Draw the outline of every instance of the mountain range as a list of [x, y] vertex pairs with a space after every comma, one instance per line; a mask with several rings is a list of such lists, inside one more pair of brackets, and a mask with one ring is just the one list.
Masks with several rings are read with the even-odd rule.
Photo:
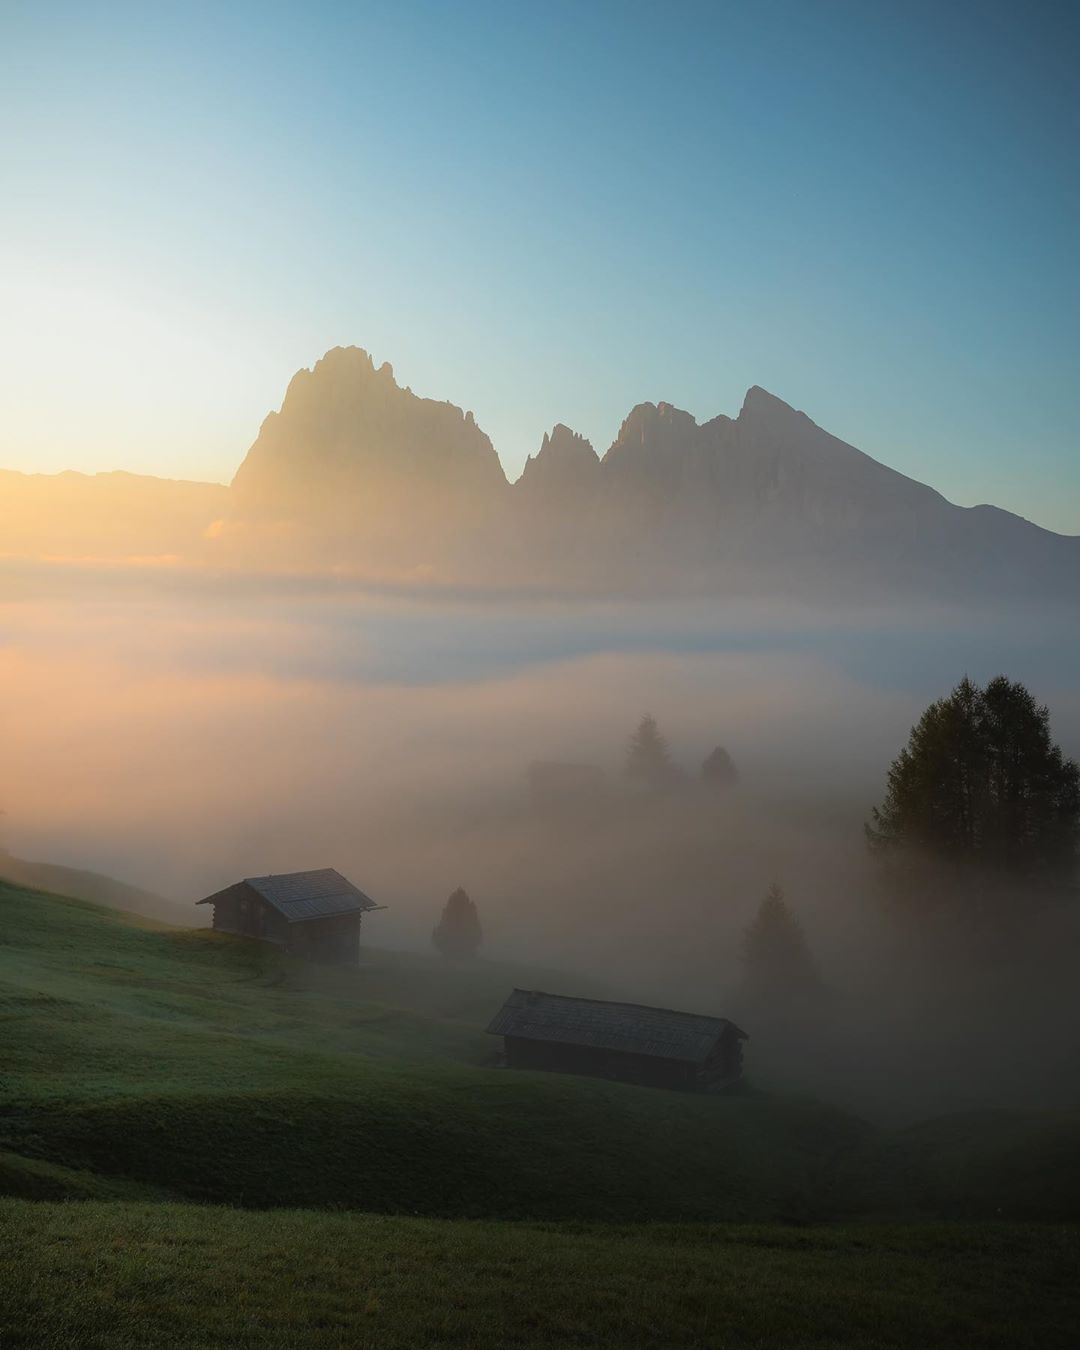
[[377, 576], [630, 594], [735, 594], [833, 598], [1080, 599], [1080, 538], [1057, 535], [991, 505], [963, 508], [840, 440], [764, 389], [751, 387], [736, 418], [720, 415], [702, 423], [665, 401], [634, 406], [603, 456], [569, 427], [556, 425], [514, 483], [507, 480], [495, 449], [470, 412], [416, 395], [359, 348], [336, 348], [292, 378], [280, 411], [269, 414], [229, 487], [110, 475], [0, 476], [0, 525], [16, 551], [170, 553], [221, 565], [331, 567]]

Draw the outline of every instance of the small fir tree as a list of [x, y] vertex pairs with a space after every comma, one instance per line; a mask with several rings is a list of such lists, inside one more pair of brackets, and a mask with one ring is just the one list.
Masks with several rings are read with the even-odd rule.
[[474, 958], [482, 943], [482, 931], [475, 905], [463, 888], [458, 887], [448, 898], [433, 933], [433, 943], [440, 954], [449, 959], [465, 960]]
[[726, 788], [734, 785], [738, 780], [738, 771], [727, 749], [718, 745], [703, 761], [701, 769], [702, 780], [711, 787]]
[[816, 995], [820, 990], [820, 980], [801, 926], [778, 885], [773, 883], [760, 904], [754, 919], [746, 931], [743, 946], [743, 964], [744, 984], [749, 995], [756, 1000], [776, 1000], [784, 1002]]
[[652, 788], [659, 789], [670, 786], [679, 778], [679, 773], [672, 760], [666, 740], [660, 732], [655, 718], [647, 713], [641, 720], [629, 741], [624, 772], [627, 777]]

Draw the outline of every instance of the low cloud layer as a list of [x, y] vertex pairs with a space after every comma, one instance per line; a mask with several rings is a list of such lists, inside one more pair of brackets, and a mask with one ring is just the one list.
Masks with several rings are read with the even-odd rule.
[[[1028, 617], [996, 633], [973, 618], [966, 630], [911, 623], [888, 630], [861, 621], [650, 607], [464, 604], [235, 583], [227, 589], [115, 586], [98, 576], [93, 585], [30, 591], [0, 608], [4, 744], [4, 843], [14, 854], [98, 869], [188, 903], [243, 875], [327, 865], [339, 868], [389, 908], [367, 921], [373, 943], [424, 947], [445, 896], [463, 884], [478, 904], [490, 956], [558, 967], [636, 995], [710, 1008], [736, 997], [741, 933], [768, 883], [779, 881], [800, 916], [819, 962], [853, 997], [870, 952], [886, 961], [889, 943], [860, 829], [892, 759], [924, 705], [968, 670], [978, 679], [1003, 668], [1052, 705], [1055, 733], [1069, 754], [1080, 750], [1080, 683], [1075, 646]], [[621, 773], [626, 738], [646, 710], [656, 716], [689, 780], [671, 799], [644, 801], [627, 796]], [[525, 770], [535, 760], [587, 761], [607, 771], [610, 797], [585, 809], [551, 812], [529, 798]], [[717, 743], [726, 746], [743, 775], [737, 791], [715, 795], [696, 783], [700, 762]]]

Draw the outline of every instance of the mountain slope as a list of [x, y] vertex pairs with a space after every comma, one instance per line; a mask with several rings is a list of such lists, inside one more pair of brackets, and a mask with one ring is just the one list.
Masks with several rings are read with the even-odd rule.
[[370, 577], [637, 595], [751, 596], [888, 603], [894, 600], [1068, 602], [1080, 600], [1080, 538], [1059, 536], [994, 507], [961, 508], [827, 432], [759, 386], [749, 389], [737, 418], [720, 415], [702, 423], [667, 402], [633, 407], [603, 457], [567, 426], [557, 425], [513, 485], [507, 482], [494, 447], [470, 414], [450, 404], [419, 397], [396, 383], [392, 369], [356, 347], [334, 349], [292, 379], [280, 411], [269, 413], [229, 488], [114, 476], [0, 477], [0, 521], [6, 552], [117, 557], [175, 555], [217, 566], [342, 569]]
[[[270, 546], [276, 553], [284, 536], [285, 551], [331, 561], [341, 556], [411, 567], [453, 552], [462, 530], [475, 526], [508, 488], [496, 451], [470, 414], [448, 403], [420, 398], [397, 385], [388, 362], [377, 368], [368, 354], [357, 348], [334, 348], [309, 370], [301, 370], [291, 381], [280, 411], [269, 415], [231, 483], [230, 522], [246, 546]], [[294, 530], [280, 535], [281, 524]]]
[[280, 414], [271, 414], [233, 482], [232, 513], [241, 533], [271, 519], [294, 528], [275, 540], [287, 556], [419, 571], [449, 579], [630, 592], [775, 595], [814, 598], [1075, 598], [1080, 592], [1080, 539], [1064, 538], [993, 508], [964, 509], [838, 439], [760, 387], [751, 388], [736, 419], [720, 415], [702, 424], [670, 403], [640, 404], [631, 411], [601, 460], [586, 440], [558, 424], [514, 485], [507, 484], [491, 443], [461, 409], [417, 398], [360, 349], [336, 349], [292, 381]]

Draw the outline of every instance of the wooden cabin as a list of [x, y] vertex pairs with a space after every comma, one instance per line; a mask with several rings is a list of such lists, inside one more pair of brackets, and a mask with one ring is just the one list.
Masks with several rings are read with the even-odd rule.
[[645, 1085], [686, 1090], [717, 1086], [740, 1076], [742, 1064], [742, 1043], [748, 1035], [727, 1019], [641, 1005], [562, 996], [515, 988], [487, 1029], [490, 1034], [504, 1037], [506, 1066], [618, 1079]]
[[334, 869], [329, 869], [247, 878], [195, 903], [213, 905], [213, 929], [278, 944], [291, 953], [311, 960], [350, 965], [358, 964], [361, 918], [364, 913], [382, 908]]

